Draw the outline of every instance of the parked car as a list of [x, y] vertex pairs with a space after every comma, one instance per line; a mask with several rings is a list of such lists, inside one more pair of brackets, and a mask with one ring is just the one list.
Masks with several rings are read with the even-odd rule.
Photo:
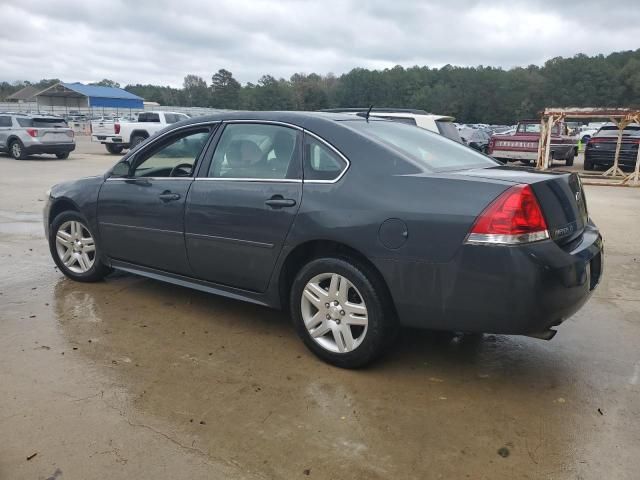
[[517, 125], [515, 126], [508, 126], [500, 127], [496, 129], [493, 131], [493, 135], [511, 135], [515, 134], [517, 129]]
[[470, 147], [481, 152], [486, 153], [488, 149], [489, 139], [490, 141], [490, 136], [484, 129], [480, 128], [476, 128], [468, 126], [461, 126], [459, 133], [462, 139], [462, 141]]
[[133, 148], [168, 125], [190, 118], [183, 113], [159, 111], [148, 111], [139, 113], [136, 121], [108, 121], [103, 119], [91, 122], [92, 140], [104, 144], [108, 152], [114, 154], [121, 154], [125, 148]]
[[587, 125], [582, 127], [577, 134], [580, 139], [581, 143], [584, 144], [588, 143], [591, 138], [597, 133], [604, 124], [603, 122], [592, 122]]
[[[423, 110], [411, 109], [387, 108], [372, 108], [369, 114], [371, 117], [380, 118], [401, 123], [417, 126], [424, 129], [444, 136], [459, 143], [463, 143], [459, 133], [454, 122], [455, 118], [450, 116], [431, 114]], [[327, 109], [322, 111], [328, 112], [352, 114], [360, 116], [365, 116], [369, 109], [365, 108], [344, 108], [342, 109]]]
[[179, 285], [289, 311], [297, 331], [309, 349], [324, 360], [340, 367], [359, 367], [379, 356], [391, 341], [398, 325], [455, 331], [518, 334], [550, 339], [556, 326], [578, 311], [600, 280], [603, 239], [589, 217], [579, 176], [510, 168], [445, 137], [401, 123], [342, 114], [302, 112], [224, 112], [172, 126], [129, 153], [104, 175], [54, 185], [47, 196], [44, 221], [53, 261], [66, 276], [77, 281], [98, 281], [116, 269]]
[[24, 159], [33, 154], [53, 154], [60, 159], [66, 159], [75, 148], [74, 132], [61, 117], [42, 115], [35, 116], [20, 114], [0, 113], [0, 151], [9, 153], [14, 159]]
[[[537, 160], [539, 139], [540, 139], [540, 120], [524, 120], [519, 122], [515, 134], [506, 137], [502, 135], [493, 135], [489, 141], [488, 154], [499, 160], [506, 162], [520, 161], [528, 165]], [[562, 122], [555, 124], [551, 132], [551, 140], [550, 163], [557, 159], [563, 160], [567, 166], [571, 166], [578, 153], [576, 138], [567, 134], [565, 125]]]
[[[597, 167], [611, 167], [614, 163], [616, 149], [619, 130], [616, 124], [611, 123], [605, 125], [590, 139], [585, 148], [584, 161], [584, 170], [593, 170]], [[619, 157], [619, 165], [622, 167], [634, 167], [638, 156], [638, 147], [640, 143], [640, 124], [630, 124], [623, 131], [621, 146]]]

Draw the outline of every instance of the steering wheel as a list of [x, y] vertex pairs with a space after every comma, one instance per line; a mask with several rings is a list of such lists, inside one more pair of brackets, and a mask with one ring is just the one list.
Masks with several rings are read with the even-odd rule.
[[[185, 176], [190, 174], [193, 167], [193, 165], [189, 163], [180, 163], [172, 168], [170, 172], [170, 177], [179, 176]], [[185, 167], [189, 167], [189, 171], [181, 170], [186, 174], [184, 175], [175, 175], [179, 170], [185, 168]]]

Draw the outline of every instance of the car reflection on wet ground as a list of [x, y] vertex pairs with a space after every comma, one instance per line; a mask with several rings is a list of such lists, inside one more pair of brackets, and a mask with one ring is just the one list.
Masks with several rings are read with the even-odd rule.
[[117, 274], [98, 284], [80, 284], [67, 280], [55, 269], [42, 234], [40, 211], [45, 188], [63, 179], [102, 172], [116, 160], [111, 155], [83, 154], [81, 148], [67, 161], [16, 161], [1, 156], [3, 203], [0, 214], [0, 429], [6, 439], [0, 446], [0, 478], [122, 478], [492, 478], [634, 478], [640, 467], [640, 348], [639, 190], [603, 187], [587, 187], [588, 204], [607, 241], [604, 281], [586, 307], [562, 326], [553, 342], [517, 337], [404, 331], [390, 354], [367, 370], [345, 371], [321, 363], [302, 346], [283, 313], [129, 275]]

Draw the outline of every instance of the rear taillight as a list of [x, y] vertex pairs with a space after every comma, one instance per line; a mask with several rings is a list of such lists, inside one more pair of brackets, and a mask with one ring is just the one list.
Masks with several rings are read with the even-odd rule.
[[526, 243], [548, 239], [549, 235], [546, 222], [538, 201], [529, 185], [515, 185], [504, 192], [489, 205], [478, 217], [467, 238], [466, 242], [476, 244], [505, 244], [509, 245]]
[[119, 134], [120, 132], [120, 127], [121, 127], [119, 123], [115, 123], [114, 126], [114, 132], [115, 134]]
[[489, 141], [487, 152], [488, 153], [490, 154], [493, 153], [493, 150], [495, 146], [496, 141], [495, 137], [491, 137]]
[[74, 136], [74, 131], [70, 129], [71, 130], [67, 130], [66, 134], [70, 137], [73, 138]]
[[36, 129], [31, 128], [27, 128], [26, 131], [29, 136], [34, 137], [34, 138], [38, 136], [38, 130]]

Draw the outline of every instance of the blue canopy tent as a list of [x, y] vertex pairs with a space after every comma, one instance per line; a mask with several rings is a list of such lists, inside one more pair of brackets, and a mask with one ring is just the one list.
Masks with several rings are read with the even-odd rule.
[[143, 99], [121, 88], [87, 85], [79, 83], [65, 83], [61, 82], [50, 87], [38, 93], [35, 97], [39, 108], [56, 107], [63, 107], [77, 109], [92, 109], [141, 110], [143, 109]]

